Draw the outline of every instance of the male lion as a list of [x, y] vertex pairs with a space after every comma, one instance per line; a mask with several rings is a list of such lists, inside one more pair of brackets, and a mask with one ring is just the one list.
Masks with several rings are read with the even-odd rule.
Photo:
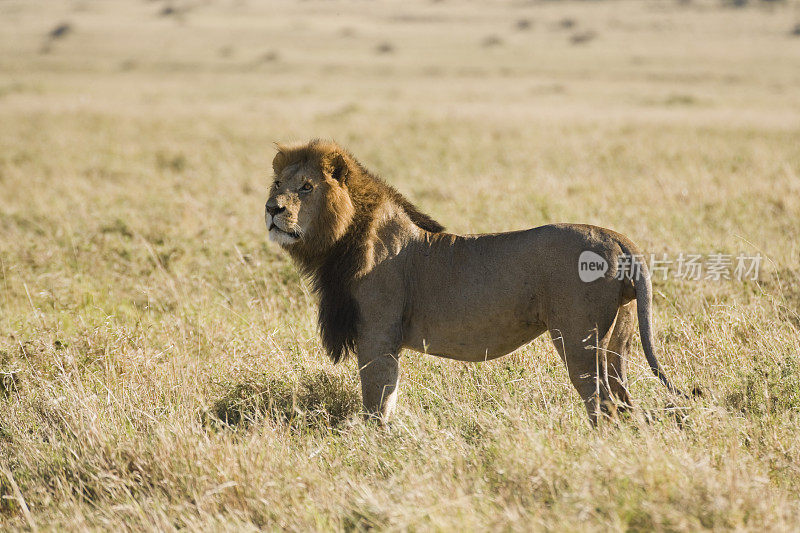
[[[651, 313], [651, 277], [637, 247], [627, 238], [613, 231], [589, 225], [559, 224], [506, 233], [463, 236], [445, 233], [442, 226], [413, 206], [406, 198], [362, 166], [351, 154], [332, 142], [314, 140], [306, 144], [279, 145], [273, 164], [275, 176], [266, 205], [265, 219], [270, 239], [286, 249], [302, 272], [310, 278], [319, 300], [319, 323], [323, 346], [335, 363], [354, 351], [357, 355], [366, 415], [385, 421], [396, 404], [401, 347], [463, 361], [485, 361], [508, 353], [548, 331], [594, 424], [601, 410], [615, 409], [612, 394], [623, 408], [631, 403], [626, 386], [626, 362], [634, 332], [634, 315], [638, 313], [639, 329], [646, 358], [653, 372], [672, 393], [684, 395], [670, 384], [654, 355]], [[596, 279], [585, 282], [579, 276], [579, 257], [586, 251], [605, 272], [596, 271]], [[636, 267], [627, 271], [619, 266], [626, 260]]]

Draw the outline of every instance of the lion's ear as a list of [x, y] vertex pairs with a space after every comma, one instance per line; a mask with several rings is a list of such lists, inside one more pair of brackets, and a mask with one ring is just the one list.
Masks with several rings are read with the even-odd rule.
[[342, 184], [346, 183], [350, 173], [350, 165], [345, 155], [339, 152], [333, 152], [328, 154], [323, 158], [322, 163], [323, 172], [331, 178]]
[[277, 144], [278, 151], [273, 160], [272, 165], [276, 176], [280, 176], [287, 163], [287, 157], [282, 146]]

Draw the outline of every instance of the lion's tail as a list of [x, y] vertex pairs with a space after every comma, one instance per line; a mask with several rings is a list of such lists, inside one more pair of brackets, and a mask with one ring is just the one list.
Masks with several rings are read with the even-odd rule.
[[634, 267], [631, 273], [636, 295], [639, 329], [644, 352], [648, 363], [652, 371], [672, 394], [689, 399], [692, 398], [680, 390], [671, 383], [660, 366], [655, 354], [652, 324], [652, 285], [650, 273], [644, 261], [634, 255], [630, 254]]

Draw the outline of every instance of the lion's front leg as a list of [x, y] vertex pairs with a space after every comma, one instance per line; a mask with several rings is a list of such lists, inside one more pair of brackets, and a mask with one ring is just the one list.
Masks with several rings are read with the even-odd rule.
[[396, 404], [399, 379], [399, 348], [380, 343], [359, 342], [358, 351], [358, 360], [363, 402], [366, 418], [371, 419], [376, 419], [383, 423], [387, 422]]

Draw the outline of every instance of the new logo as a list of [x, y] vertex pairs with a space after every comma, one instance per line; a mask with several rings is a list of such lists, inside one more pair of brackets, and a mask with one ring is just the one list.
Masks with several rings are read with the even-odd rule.
[[603, 277], [609, 267], [608, 263], [603, 257], [592, 251], [584, 251], [579, 255], [578, 266], [579, 278], [584, 282], [591, 282]]

